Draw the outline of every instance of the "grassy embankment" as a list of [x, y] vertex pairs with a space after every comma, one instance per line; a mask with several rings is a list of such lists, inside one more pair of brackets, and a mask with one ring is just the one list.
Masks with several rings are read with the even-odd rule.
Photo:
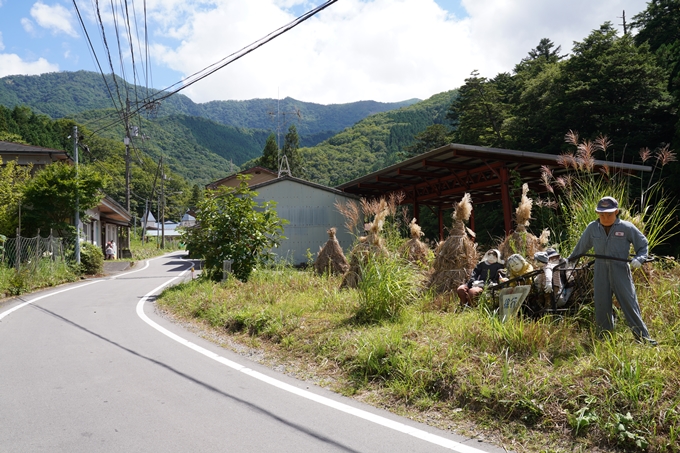
[[449, 298], [412, 293], [416, 283], [405, 275], [406, 265], [372, 276], [363, 275], [370, 281], [358, 289], [339, 290], [340, 279], [287, 268], [257, 270], [247, 284], [232, 280], [218, 284], [199, 279], [167, 289], [158, 301], [160, 307], [251, 347], [261, 349], [301, 377], [311, 379], [334, 390], [447, 429], [482, 436], [515, 451], [598, 451], [618, 448], [622, 451], [680, 452], [680, 376], [677, 371], [680, 360], [680, 268], [663, 269], [649, 265], [647, 274], [638, 273], [638, 292], [645, 320], [660, 345], [656, 348], [636, 343], [622, 318], [610, 340], [599, 340], [593, 332], [592, 307], [585, 307], [577, 314], [560, 319], [547, 317], [537, 320], [519, 319], [502, 324], [484, 297], [478, 307], [461, 310]]

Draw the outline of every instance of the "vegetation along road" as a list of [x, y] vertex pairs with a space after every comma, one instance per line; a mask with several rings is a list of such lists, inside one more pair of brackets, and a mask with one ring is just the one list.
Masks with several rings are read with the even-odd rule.
[[189, 278], [191, 263], [182, 260], [182, 252], [139, 263], [132, 271], [104, 278], [93, 279], [6, 301], [0, 305], [0, 366], [3, 390], [0, 394], [0, 451], [22, 452], [164, 451], [315, 452], [431, 452], [448, 451], [471, 453], [502, 451], [492, 446], [464, 438], [396, 416], [273, 371], [212, 344], [155, 314], [153, 299], [163, 288]]

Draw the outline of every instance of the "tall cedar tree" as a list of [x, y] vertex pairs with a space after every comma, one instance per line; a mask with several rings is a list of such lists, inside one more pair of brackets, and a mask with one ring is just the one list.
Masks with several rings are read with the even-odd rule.
[[287, 157], [288, 162], [292, 176], [303, 178], [305, 177], [302, 160], [299, 149], [300, 142], [296, 127], [295, 125], [291, 125], [288, 130], [287, 134], [286, 134], [282, 151], [282, 155]]
[[268, 137], [265, 146], [263, 150], [263, 154], [259, 162], [259, 166], [269, 169], [273, 171], [278, 171], [279, 151], [277, 143], [275, 134], [271, 133]]

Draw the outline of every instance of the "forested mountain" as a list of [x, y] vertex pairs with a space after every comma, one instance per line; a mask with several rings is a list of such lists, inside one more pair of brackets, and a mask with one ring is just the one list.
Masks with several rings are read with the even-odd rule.
[[306, 177], [313, 181], [330, 186], [335, 186], [397, 162], [402, 158], [404, 149], [413, 143], [416, 135], [422, 132], [429, 126], [446, 122], [446, 114], [457, 92], [454, 90], [438, 94], [425, 101], [393, 111], [373, 115], [316, 146], [301, 149], [301, 153]]
[[288, 97], [284, 99], [256, 99], [244, 101], [214, 101], [206, 103], [196, 103], [179, 92], [157, 102], [149, 102], [164, 97], [163, 92], [129, 84], [120, 78], [86, 71], [48, 73], [35, 76], [8, 76], [0, 79], [0, 104], [11, 108], [17, 105], [28, 105], [34, 112], [45, 114], [54, 119], [76, 115], [87, 111], [114, 108], [121, 110], [126, 107], [126, 93], [133, 111], [138, 110], [149, 118], [182, 115], [206, 118], [220, 124], [247, 129], [258, 129], [266, 131], [284, 131], [291, 124], [295, 124], [304, 143], [312, 145], [372, 114], [391, 110], [416, 103], [417, 99], [394, 103], [384, 103], [372, 101], [365, 101], [343, 104], [324, 105], [299, 101]]
[[[140, 151], [157, 162], [162, 155], [168, 166], [186, 178], [190, 183], [203, 185], [237, 171], [242, 163], [261, 155], [264, 144], [269, 133], [265, 131], [241, 129], [219, 124], [203, 118], [177, 114], [148, 119], [140, 116], [134, 118], [133, 124], [140, 133], [132, 138], [133, 150]], [[79, 123], [101, 136], [120, 141], [125, 135], [123, 122], [119, 121], [114, 124], [118, 114], [114, 109], [89, 111], [72, 117]]]

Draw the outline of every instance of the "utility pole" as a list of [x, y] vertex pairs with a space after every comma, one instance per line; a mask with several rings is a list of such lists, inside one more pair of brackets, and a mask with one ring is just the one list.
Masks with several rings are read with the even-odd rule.
[[74, 155], [76, 174], [76, 198], [75, 221], [76, 230], [75, 253], [75, 259], [77, 264], [81, 264], [80, 249], [80, 227], [79, 204], [79, 195], [78, 172], [78, 163], [79, 159], [78, 154], [78, 131], [77, 126], [73, 126], [74, 148]]
[[161, 196], [161, 204], [160, 213], [161, 219], [161, 243], [160, 248], [164, 250], [165, 242], [164, 230], [165, 210], [165, 202], [164, 185], [164, 181], [166, 177], [162, 164], [162, 155], [161, 158], [161, 188], [160, 192]]
[[125, 173], [126, 195], [126, 208], [129, 213], [131, 207], [130, 202], [130, 136], [129, 118], [130, 106], [130, 102], [128, 98], [126, 101], [126, 110], [124, 115], [125, 127], [125, 135], [124, 139], [125, 149]]

